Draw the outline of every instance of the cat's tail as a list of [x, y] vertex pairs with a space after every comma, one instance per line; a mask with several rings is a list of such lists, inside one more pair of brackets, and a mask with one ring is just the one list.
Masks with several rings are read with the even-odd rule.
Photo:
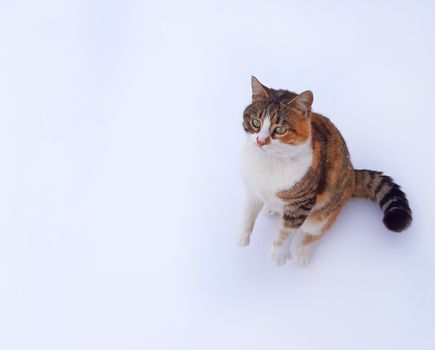
[[387, 228], [393, 231], [398, 232], [402, 231], [410, 225], [412, 220], [412, 212], [405, 194], [401, 189], [399, 185], [395, 183], [391, 177], [385, 175], [381, 172], [368, 170], [355, 170], [355, 185], [353, 193], [353, 197], [369, 198], [379, 204], [384, 214], [383, 222]]

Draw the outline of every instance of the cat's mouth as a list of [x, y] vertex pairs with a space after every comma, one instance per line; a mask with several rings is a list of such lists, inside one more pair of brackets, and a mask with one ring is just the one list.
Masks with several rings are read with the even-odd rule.
[[270, 144], [266, 145], [263, 145], [261, 146], [256, 143], [255, 144], [254, 143], [255, 147], [255, 148], [262, 152], [266, 152], [271, 153], [269, 152], [273, 151], [273, 147], [270, 146]]

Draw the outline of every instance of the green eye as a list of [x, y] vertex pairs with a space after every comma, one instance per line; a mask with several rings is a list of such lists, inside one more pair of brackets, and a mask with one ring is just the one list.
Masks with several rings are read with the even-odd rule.
[[261, 124], [260, 120], [256, 119], [253, 119], [252, 121], [252, 125], [257, 128], [260, 128]]
[[276, 133], [281, 135], [285, 133], [287, 130], [285, 127], [279, 127], [275, 128], [275, 131]]

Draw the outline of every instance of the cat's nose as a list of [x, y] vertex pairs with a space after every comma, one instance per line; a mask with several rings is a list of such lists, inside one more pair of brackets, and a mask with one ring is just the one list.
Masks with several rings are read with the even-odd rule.
[[267, 140], [268, 139], [260, 140], [257, 136], [256, 141], [257, 145], [260, 147], [261, 147], [268, 143]]

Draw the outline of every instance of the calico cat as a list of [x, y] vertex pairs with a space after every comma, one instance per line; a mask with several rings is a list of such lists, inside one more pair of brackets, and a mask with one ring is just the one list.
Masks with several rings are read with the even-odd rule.
[[245, 246], [249, 244], [251, 234], [258, 214], [264, 205], [267, 213], [281, 215], [281, 227], [270, 252], [270, 257], [278, 266], [283, 264], [291, 257], [297, 264], [305, 264], [309, 262], [314, 247], [321, 236], [333, 223], [341, 209], [351, 197], [369, 198], [379, 204], [384, 214], [383, 222], [388, 229], [399, 232], [407, 228], [412, 220], [412, 213], [405, 195], [391, 178], [377, 171], [365, 170], [355, 170], [352, 165], [346, 144], [340, 133], [329, 119], [311, 111], [314, 96], [310, 90], [298, 94], [285, 90], [275, 90], [262, 85], [253, 75], [252, 80], [252, 103], [244, 110], [243, 125], [247, 139], [242, 155], [242, 174], [247, 192], [243, 217], [240, 232], [240, 245]]

